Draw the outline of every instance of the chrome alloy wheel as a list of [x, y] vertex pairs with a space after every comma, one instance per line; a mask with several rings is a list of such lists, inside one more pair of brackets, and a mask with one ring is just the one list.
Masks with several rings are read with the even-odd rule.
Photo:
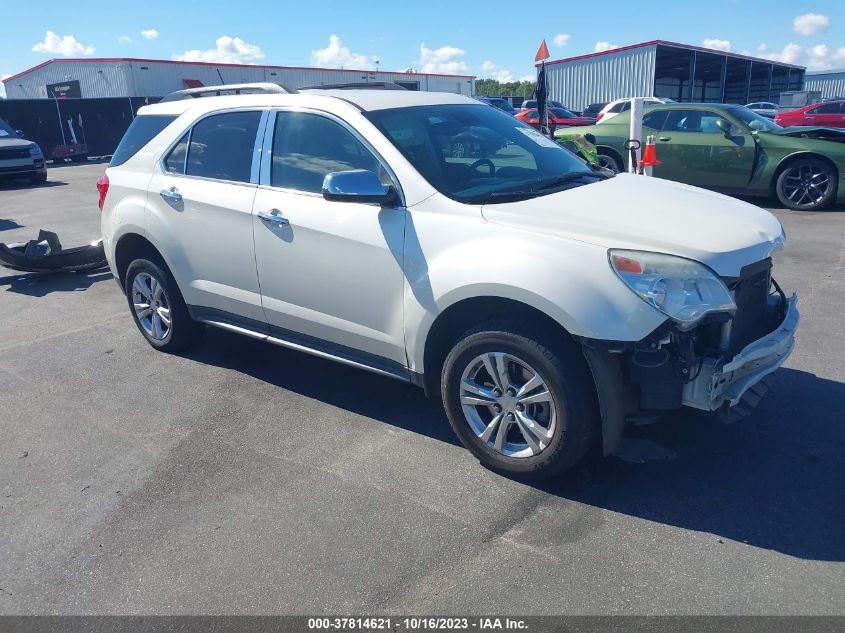
[[147, 272], [140, 272], [134, 279], [132, 287], [132, 301], [135, 314], [144, 332], [151, 338], [161, 341], [165, 339], [170, 332], [172, 320], [169, 300], [160, 281]]
[[470, 362], [462, 375], [460, 389], [460, 400], [464, 415], [474, 433], [490, 448], [508, 457], [522, 458], [535, 456], [547, 448], [555, 432], [556, 418], [555, 409], [551, 394], [540, 374], [525, 362], [512, 355], [501, 352], [491, 352], [480, 355]]
[[828, 173], [820, 167], [813, 165], [798, 165], [788, 169], [783, 181], [782, 187], [784, 197], [799, 206], [814, 206], [826, 198], [833, 184]]

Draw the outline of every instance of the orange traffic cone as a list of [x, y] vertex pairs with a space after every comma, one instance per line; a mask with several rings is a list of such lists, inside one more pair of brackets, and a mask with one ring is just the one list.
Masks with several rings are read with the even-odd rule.
[[652, 135], [648, 135], [643, 154], [643, 158], [637, 162], [640, 168], [657, 166], [661, 164], [656, 155], [655, 137]]

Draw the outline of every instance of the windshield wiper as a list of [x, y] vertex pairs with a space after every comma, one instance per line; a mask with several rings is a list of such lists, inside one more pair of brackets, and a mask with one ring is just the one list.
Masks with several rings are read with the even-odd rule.
[[564, 184], [577, 181], [586, 178], [590, 178], [605, 179], [605, 175], [597, 172], [592, 173], [580, 172], [576, 172], [562, 175], [549, 181], [534, 189], [534, 191], [541, 191], [557, 187]]
[[518, 199], [535, 197], [546, 194], [551, 189], [586, 178], [593, 179], [605, 179], [611, 177], [600, 168], [596, 168], [600, 170], [592, 173], [582, 172], [567, 173], [553, 179], [541, 182], [539, 186], [523, 190], [517, 190], [497, 191], [470, 198], [466, 198], [461, 201], [468, 203], [483, 203], [486, 201], [494, 200], [501, 202], [507, 199], [519, 200]]

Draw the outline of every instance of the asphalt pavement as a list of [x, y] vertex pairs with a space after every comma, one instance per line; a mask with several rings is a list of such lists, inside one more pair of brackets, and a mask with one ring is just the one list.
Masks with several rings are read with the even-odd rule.
[[[458, 444], [441, 410], [413, 386], [212, 329], [198, 349], [177, 357], [152, 351], [131, 321], [124, 297], [108, 272], [53, 277], [0, 271], [0, 614], [815, 614], [845, 614], [845, 326], [845, 207], [830, 211], [810, 214], [774, 209], [788, 233], [788, 246], [776, 259], [775, 276], [787, 292], [799, 292], [802, 320], [797, 347], [757, 412], [731, 426], [692, 412], [628, 431], [620, 456], [588, 463], [559, 480], [534, 487], [486, 471]], [[100, 236], [95, 184], [104, 164], [53, 167], [47, 185], [0, 185], [0, 242], [30, 240], [40, 227], [57, 231], [66, 246], [81, 245]]]

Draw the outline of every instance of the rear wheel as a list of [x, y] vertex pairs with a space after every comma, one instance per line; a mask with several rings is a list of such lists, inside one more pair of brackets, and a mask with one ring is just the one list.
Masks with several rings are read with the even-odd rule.
[[835, 198], [837, 187], [837, 176], [836, 171], [830, 164], [818, 159], [809, 158], [795, 161], [784, 168], [778, 177], [776, 184], [776, 193], [781, 203], [792, 210], [819, 210], [831, 204]]
[[156, 349], [167, 352], [177, 352], [188, 348], [196, 342], [202, 333], [202, 325], [192, 320], [177, 285], [171, 274], [161, 264], [145, 259], [135, 259], [128, 267], [125, 279], [125, 292], [134, 321], [139, 330], [150, 345]]
[[483, 327], [465, 334], [454, 347], [445, 361], [442, 377], [442, 397], [451, 425], [462, 442], [485, 466], [503, 474], [531, 479], [545, 479], [557, 475], [570, 468], [586, 453], [598, 427], [594, 391], [583, 357], [572, 342], [544, 341], [539, 337], [516, 333], [513, 328], [503, 325]]

